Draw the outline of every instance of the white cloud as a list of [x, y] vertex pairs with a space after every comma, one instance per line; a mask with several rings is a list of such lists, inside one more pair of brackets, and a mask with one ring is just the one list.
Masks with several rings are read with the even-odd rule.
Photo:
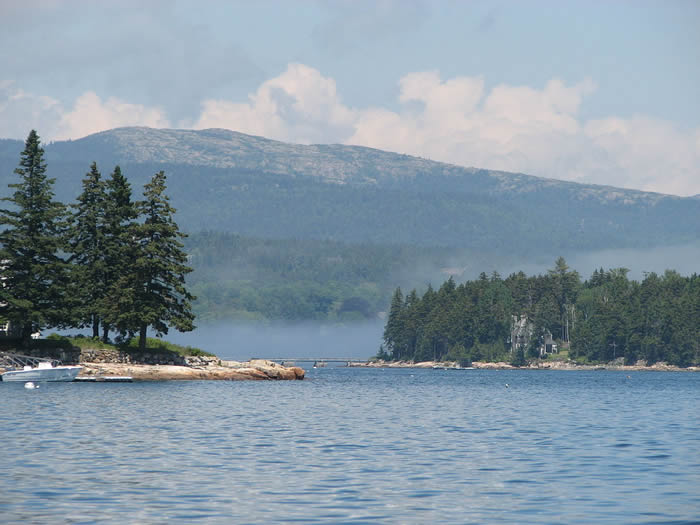
[[321, 75], [319, 71], [302, 64], [290, 64], [284, 73], [263, 83], [256, 92], [249, 96], [250, 103], [235, 103], [223, 100], [207, 100], [203, 102], [201, 115], [193, 127], [197, 129], [216, 127], [228, 128], [247, 133], [280, 140], [307, 143], [325, 143], [344, 138], [351, 134], [357, 113], [344, 106], [338, 94], [334, 80]]
[[116, 98], [111, 97], [102, 102], [99, 96], [92, 92], [86, 92], [76, 100], [72, 109], [62, 114], [57, 126], [54, 138], [58, 140], [72, 138], [79, 138], [100, 131], [117, 127], [130, 126], [143, 126], [159, 128], [171, 126], [162, 110], [137, 104], [131, 104]]
[[44, 141], [53, 140], [76, 139], [102, 130], [125, 126], [169, 127], [170, 123], [161, 109], [132, 104], [113, 97], [103, 100], [93, 92], [85, 92], [74, 101], [72, 108], [65, 108], [61, 102], [50, 97], [32, 94], [18, 88], [11, 81], [1, 81], [0, 86], [0, 137], [24, 138], [31, 129], [36, 129]]
[[[558, 179], [617, 186], [684, 195], [700, 194], [700, 129], [684, 131], [667, 122], [646, 117], [622, 118], [615, 117], [586, 121], [578, 117], [578, 110], [585, 97], [596, 89], [590, 79], [569, 87], [559, 79], [552, 79], [542, 90], [524, 86], [498, 85], [485, 93], [482, 77], [457, 77], [443, 82], [436, 72], [410, 73], [400, 80], [400, 102], [405, 103], [400, 111], [394, 112], [383, 109], [367, 109], [356, 113], [355, 132], [343, 142], [412, 154], [461, 165], [520, 172]], [[417, 111], [414, 102], [421, 103]]]
[[645, 117], [636, 117], [629, 119], [611, 118], [587, 121], [583, 131], [585, 136], [591, 143], [590, 149], [597, 154], [588, 159], [586, 170], [601, 177], [613, 179], [615, 184], [669, 193], [688, 195], [700, 193], [700, 128], [693, 133], [682, 132], [669, 123]]
[[[617, 186], [684, 195], [700, 194], [700, 128], [685, 131], [668, 122], [647, 117], [622, 118], [614, 116], [586, 121], [577, 115], [584, 99], [596, 89], [594, 83], [587, 79], [573, 86], [553, 78], [543, 87], [499, 85], [487, 90], [483, 78], [462, 76], [443, 80], [436, 71], [410, 73], [399, 80], [399, 111], [379, 107], [351, 108], [344, 103], [333, 79], [304, 64], [290, 64], [282, 74], [263, 82], [245, 103], [216, 98], [203, 101], [200, 116], [193, 122], [178, 122], [179, 127], [205, 128], [218, 127], [295, 143], [348, 143], [410, 154], [456, 164], [525, 173], [552, 178]], [[0, 84], [0, 136], [22, 138], [32, 126], [46, 139], [78, 138], [90, 133], [119, 126], [136, 125], [164, 127], [171, 126], [163, 110], [111, 98], [104, 100], [90, 91], [77, 98], [68, 110], [56, 99], [29, 94], [6, 82]]]
[[[399, 83], [401, 89], [399, 101], [408, 103], [402, 111], [366, 110], [358, 120], [354, 133], [347, 142], [414, 154], [456, 164], [530, 173], [539, 175], [564, 177], [557, 168], [555, 174], [548, 172], [562, 162], [556, 157], [563, 153], [576, 154], [576, 138], [581, 132], [581, 126], [575, 117], [583, 96], [594, 88], [589, 80], [569, 88], [557, 79], [550, 81], [543, 90], [517, 86], [499, 85], [485, 93], [483, 79], [479, 77], [459, 77], [442, 82], [437, 72], [425, 73], [413, 73], [404, 77]], [[424, 104], [418, 111], [409, 106], [413, 100]]]
[[55, 122], [60, 119], [61, 111], [60, 102], [50, 97], [34, 95], [16, 87], [12, 81], [0, 81], [0, 138], [25, 138], [31, 129], [42, 130], [46, 122]]

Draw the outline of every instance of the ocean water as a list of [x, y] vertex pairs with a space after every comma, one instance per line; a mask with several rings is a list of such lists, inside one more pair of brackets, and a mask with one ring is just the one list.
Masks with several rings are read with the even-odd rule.
[[500, 523], [691, 523], [700, 521], [700, 373], [541, 371], [464, 371], [334, 368], [310, 370], [304, 382], [163, 382], [120, 384], [45, 383], [38, 390], [26, 390], [22, 384], [0, 383], [0, 521], [4, 523]]

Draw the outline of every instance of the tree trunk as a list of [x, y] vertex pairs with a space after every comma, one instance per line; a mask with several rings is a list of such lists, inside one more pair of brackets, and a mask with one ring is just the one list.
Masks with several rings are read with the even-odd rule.
[[92, 334], [93, 339], [98, 339], [99, 337], [99, 322], [100, 324], [99, 317], [95, 314], [93, 314], [93, 321], [92, 326], [93, 336]]
[[31, 341], [32, 340], [31, 335], [33, 331], [32, 323], [23, 323], [21, 333], [21, 340], [22, 346], [26, 348], [30, 347]]
[[108, 343], [109, 341], [109, 336], [108, 338], [109, 332], [109, 326], [105, 323], [103, 323], [103, 335], [102, 339], [104, 343]]
[[145, 351], [146, 347], [146, 342], [147, 326], [146, 324], [142, 324], [140, 328], [139, 341], [139, 348], [141, 351]]

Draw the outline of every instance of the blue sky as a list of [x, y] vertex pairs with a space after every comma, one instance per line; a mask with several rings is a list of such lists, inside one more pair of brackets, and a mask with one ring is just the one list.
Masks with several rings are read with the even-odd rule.
[[485, 2], [481, 1], [298, 1], [109, 2], [39, 0], [26, 7], [26, 2], [2, 0], [0, 10], [0, 138], [23, 138], [32, 127], [46, 140], [73, 138], [123, 125], [194, 128], [221, 127], [291, 142], [360, 144], [463, 165], [529, 173], [542, 176], [685, 195], [700, 194], [700, 1]]

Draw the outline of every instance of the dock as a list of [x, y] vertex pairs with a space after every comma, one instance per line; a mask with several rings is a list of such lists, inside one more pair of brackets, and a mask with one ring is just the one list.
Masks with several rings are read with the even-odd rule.
[[133, 378], [130, 376], [79, 376], [75, 378], [74, 377], [73, 382], [133, 382]]
[[300, 362], [305, 362], [325, 365], [325, 363], [345, 363], [348, 365], [352, 363], [366, 363], [368, 359], [337, 357], [252, 357], [251, 360], [265, 360], [279, 363], [285, 365], [291, 365]]

